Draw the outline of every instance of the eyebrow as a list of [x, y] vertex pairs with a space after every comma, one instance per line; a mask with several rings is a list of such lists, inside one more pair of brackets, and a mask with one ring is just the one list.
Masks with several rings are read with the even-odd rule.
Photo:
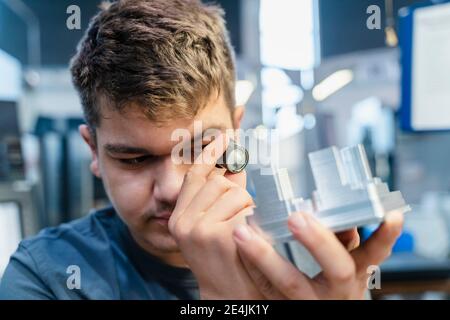
[[143, 148], [130, 146], [122, 144], [105, 144], [104, 147], [107, 151], [112, 153], [127, 154], [150, 154], [150, 153], [147, 149]]
[[[151, 154], [153, 153], [144, 148], [131, 146], [124, 144], [118, 144], [108, 143], [104, 145], [104, 149], [109, 152], [111, 153], [122, 154]], [[209, 130], [214, 129], [222, 131], [227, 129], [224, 125], [220, 124], [221, 125], [212, 125], [209, 127], [203, 130], [201, 134], [199, 134], [196, 136], [192, 137], [191, 142], [191, 143], [197, 140], [202, 137], [207, 130]]]

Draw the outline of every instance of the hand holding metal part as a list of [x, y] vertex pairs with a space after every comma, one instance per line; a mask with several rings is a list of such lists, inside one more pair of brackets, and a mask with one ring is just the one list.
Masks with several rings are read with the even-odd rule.
[[372, 176], [363, 145], [358, 145], [341, 149], [333, 147], [313, 152], [309, 154], [310, 163], [316, 186], [311, 198], [306, 200], [294, 197], [287, 170], [279, 168], [267, 168], [273, 173], [262, 175], [259, 169], [248, 172], [257, 194], [255, 200], [256, 205], [255, 214], [248, 218], [249, 222], [257, 225], [277, 242], [284, 242], [292, 240], [292, 235], [287, 226], [287, 220], [292, 213], [301, 211], [312, 214], [325, 226], [335, 232], [342, 231], [369, 224], [381, 223], [389, 213], [396, 211], [406, 212], [411, 210], [405, 202], [400, 191], [390, 192], [388, 186], [378, 178]]

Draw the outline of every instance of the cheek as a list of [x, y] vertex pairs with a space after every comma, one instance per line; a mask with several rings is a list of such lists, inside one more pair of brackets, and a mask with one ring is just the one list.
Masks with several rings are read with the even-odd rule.
[[135, 220], [141, 218], [143, 214], [147, 213], [151, 207], [153, 195], [153, 175], [151, 170], [144, 171], [142, 170], [131, 171], [123, 170], [110, 166], [103, 166], [102, 175], [103, 181], [109, 197], [113, 205], [125, 220]]

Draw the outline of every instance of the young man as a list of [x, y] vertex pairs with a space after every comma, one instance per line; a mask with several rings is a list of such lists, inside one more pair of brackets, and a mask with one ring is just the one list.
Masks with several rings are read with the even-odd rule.
[[235, 70], [232, 51], [224, 24], [222, 11], [218, 7], [203, 4], [198, 0], [123, 0], [105, 6], [93, 20], [74, 57], [71, 69], [74, 83], [80, 95], [87, 124], [80, 127], [80, 133], [92, 151], [91, 172], [102, 179], [113, 207], [92, 213], [85, 218], [58, 227], [44, 230], [36, 237], [23, 241], [12, 257], [1, 284], [0, 293], [1, 298], [34, 299], [158, 299], [213, 298], [250, 299], [256, 298], [283, 299], [362, 298], [366, 289], [367, 267], [381, 262], [388, 256], [402, 225], [402, 215], [393, 214], [367, 242], [360, 246], [355, 229], [336, 236], [307, 215], [298, 212], [290, 218], [289, 225], [295, 237], [307, 247], [323, 268], [323, 272], [313, 279], [308, 278], [277, 253], [268, 242], [245, 223], [245, 216], [252, 213], [253, 201], [245, 189], [246, 173], [230, 174], [214, 167], [214, 162], [225, 149], [228, 141], [225, 135], [196, 137], [203, 145], [202, 160], [191, 164], [173, 162], [172, 151], [177, 142], [170, 139], [175, 129], [184, 129], [193, 134], [194, 121], [200, 121], [204, 130], [212, 128], [222, 131], [239, 128], [244, 108], [234, 106]]

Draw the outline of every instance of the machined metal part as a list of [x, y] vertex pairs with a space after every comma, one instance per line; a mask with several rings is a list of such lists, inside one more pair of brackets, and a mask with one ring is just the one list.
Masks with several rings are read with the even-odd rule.
[[300, 211], [312, 214], [322, 223], [335, 232], [342, 231], [369, 224], [381, 223], [389, 212], [399, 210], [403, 212], [411, 211], [409, 206], [405, 202], [400, 191], [390, 192], [388, 186], [378, 178], [372, 176], [363, 145], [358, 145], [341, 149], [333, 147], [310, 153], [309, 158], [316, 188], [311, 198], [306, 200], [294, 197], [287, 170], [278, 168], [265, 168], [264, 173], [272, 173], [262, 175], [260, 169], [250, 171], [249, 176], [252, 182], [256, 193], [255, 200], [256, 207], [254, 215], [248, 217], [249, 223], [255, 224], [277, 242], [284, 242], [293, 240], [292, 235], [287, 226], [287, 218], [294, 212]]
[[238, 173], [244, 170], [247, 165], [249, 161], [249, 155], [247, 150], [242, 146], [236, 143], [234, 140], [230, 139], [229, 144], [224, 154], [219, 160], [216, 165], [218, 167], [227, 169], [230, 173]]

